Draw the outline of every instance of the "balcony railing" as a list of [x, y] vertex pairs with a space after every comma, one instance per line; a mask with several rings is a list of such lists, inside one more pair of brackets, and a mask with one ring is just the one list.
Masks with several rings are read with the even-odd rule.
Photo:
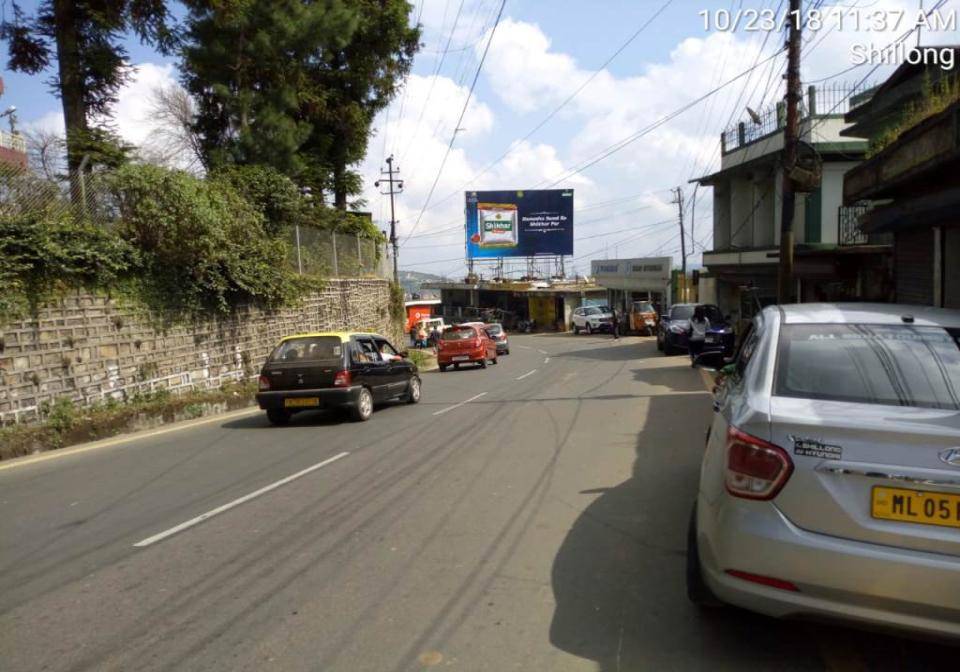
[[[782, 101], [759, 112], [756, 118], [741, 122], [722, 133], [722, 150], [725, 154], [782, 130], [786, 122], [786, 105]], [[801, 99], [799, 109], [800, 118], [836, 115], [842, 115], [849, 111], [853, 99], [859, 100], [859, 94], [863, 93], [865, 87], [856, 85], [836, 84], [824, 87], [809, 86], [805, 96]]]
[[891, 245], [894, 241], [891, 233], [869, 233], [864, 231], [862, 227], [864, 215], [874, 206], [870, 203], [862, 202], [849, 206], [842, 206], [838, 208], [838, 235], [837, 239], [840, 246], [869, 245]]
[[22, 153], [26, 153], [26, 143], [24, 138], [19, 134], [13, 134], [0, 130], [0, 147], [5, 148]]

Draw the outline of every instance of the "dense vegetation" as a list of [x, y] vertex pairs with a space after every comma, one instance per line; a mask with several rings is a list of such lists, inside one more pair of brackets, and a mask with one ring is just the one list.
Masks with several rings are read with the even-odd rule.
[[30, 314], [41, 303], [68, 289], [83, 288], [119, 294], [146, 307], [157, 318], [170, 322], [229, 313], [242, 305], [276, 308], [294, 303], [303, 292], [316, 288], [323, 278], [299, 274], [289, 262], [291, 256], [289, 230], [294, 223], [306, 229], [331, 226], [331, 219], [341, 220], [341, 229], [383, 242], [383, 237], [366, 218], [318, 207], [301, 197], [291, 179], [270, 168], [253, 166], [238, 167], [201, 178], [183, 172], [144, 164], [129, 163], [115, 170], [98, 173], [88, 187], [91, 194], [82, 208], [72, 207], [65, 197], [45, 193], [48, 185], [26, 174], [0, 174], [0, 286], [0, 321]]

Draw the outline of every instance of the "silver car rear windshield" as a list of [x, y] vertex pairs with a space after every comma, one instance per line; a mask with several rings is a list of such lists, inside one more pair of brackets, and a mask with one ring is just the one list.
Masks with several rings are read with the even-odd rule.
[[289, 339], [280, 344], [269, 357], [270, 363], [281, 362], [339, 362], [342, 355], [342, 344], [340, 338], [331, 336], [320, 336]]
[[776, 372], [776, 394], [780, 396], [862, 403], [960, 410], [960, 335], [943, 328], [905, 325], [799, 325], [784, 325], [781, 331]]

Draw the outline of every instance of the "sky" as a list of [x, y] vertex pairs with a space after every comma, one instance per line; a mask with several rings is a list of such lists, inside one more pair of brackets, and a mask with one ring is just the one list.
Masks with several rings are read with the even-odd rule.
[[[680, 263], [679, 225], [671, 188], [683, 187], [689, 265], [698, 264], [702, 250], [712, 247], [711, 188], [695, 189], [690, 180], [720, 167], [720, 131], [748, 118], [746, 108], [761, 111], [783, 97], [783, 34], [771, 30], [705, 30], [703, 12], [755, 10], [784, 10], [785, 0], [506, 0], [500, 21], [493, 29], [501, 0], [413, 0], [409, 20], [422, 24], [422, 47], [400, 92], [376, 120], [366, 159], [358, 166], [366, 184], [363, 196], [381, 228], [388, 229], [389, 203], [374, 185], [387, 156], [393, 156], [405, 189], [396, 199], [401, 268], [456, 277], [464, 272], [464, 190], [485, 189], [573, 188], [575, 193], [575, 250], [566, 270], [587, 274], [591, 258], [670, 256]], [[875, 84], [889, 74], [894, 66], [869, 63], [854, 68], [850, 47], [857, 44], [884, 46], [912, 28], [920, 0], [806, 0], [803, 7], [835, 11], [820, 31], [805, 30], [801, 75], [805, 85], [827, 77], [826, 85]], [[178, 81], [177, 61], [129, 39], [126, 43], [135, 72], [121, 93], [112, 118], [117, 129], [133, 144], [147, 143], [151, 131], [150, 94], [158, 86]], [[43, 76], [30, 77], [4, 70], [6, 89], [2, 105], [17, 105], [21, 128], [62, 128], [60, 105]], [[921, 44], [960, 43], [956, 31], [922, 32]], [[947, 0], [938, 12], [945, 17], [960, 12], [960, 0]], [[879, 24], [880, 12], [891, 25], [900, 15], [904, 11], [896, 30]], [[840, 10], [849, 12], [843, 26], [835, 18]], [[10, 12], [9, 2], [0, 2], [3, 12]]]

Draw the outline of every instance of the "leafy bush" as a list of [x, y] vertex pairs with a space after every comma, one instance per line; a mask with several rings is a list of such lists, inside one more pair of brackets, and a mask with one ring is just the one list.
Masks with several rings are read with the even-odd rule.
[[26, 211], [18, 214], [0, 216], [0, 281], [4, 288], [0, 302], [0, 317], [21, 316], [26, 308], [35, 308], [37, 304], [66, 289], [80, 287], [91, 289], [103, 289], [111, 287], [136, 264], [136, 254], [131, 247], [111, 233], [93, 225], [77, 220], [67, 212]]
[[136, 279], [137, 293], [152, 310], [161, 314], [187, 316], [208, 313], [226, 313], [240, 304], [253, 304], [274, 307], [291, 302], [298, 294], [297, 285], [285, 262], [286, 242], [266, 234], [264, 216], [226, 180], [202, 180], [183, 172], [145, 165], [127, 165], [110, 176], [109, 185], [117, 202], [119, 218], [117, 229], [119, 236], [139, 251], [140, 271]]
[[866, 154], [868, 159], [894, 143], [905, 132], [928, 118], [934, 116], [960, 100], [960, 75], [942, 77], [937, 83], [931, 83], [928, 75], [923, 81], [921, 96], [916, 100], [905, 105], [897, 116], [871, 140]]
[[264, 218], [265, 229], [269, 235], [275, 236], [281, 233], [285, 227], [298, 222], [303, 215], [304, 201], [297, 186], [289, 177], [270, 167], [253, 165], [233, 165], [217, 170], [212, 179], [223, 181], [231, 187], [253, 206]]

